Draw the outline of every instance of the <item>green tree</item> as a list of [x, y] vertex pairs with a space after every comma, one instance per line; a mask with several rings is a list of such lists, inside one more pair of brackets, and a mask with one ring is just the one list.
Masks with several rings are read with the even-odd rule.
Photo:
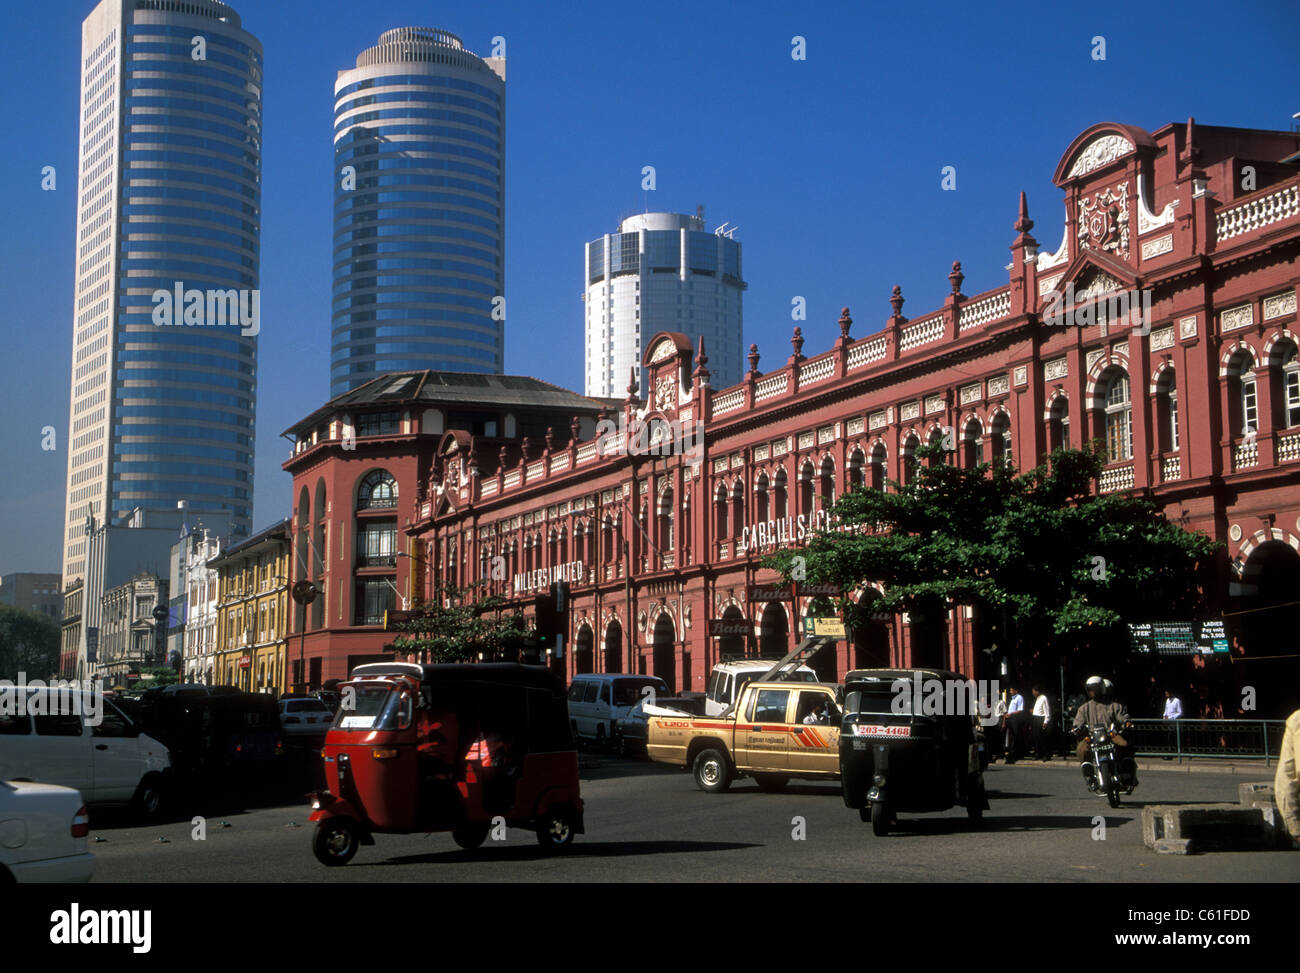
[[433, 600], [416, 602], [413, 607], [413, 617], [394, 626], [401, 633], [393, 642], [399, 652], [414, 654], [415, 658], [431, 663], [477, 661], [481, 653], [484, 661], [516, 660], [529, 633], [519, 612], [508, 610], [508, 602], [500, 596], [479, 597], [476, 585], [466, 588], [440, 586]]
[[[889, 492], [864, 489], [844, 494], [833, 508], [833, 529], [816, 533], [803, 549], [779, 551], [763, 560], [789, 579], [800, 557], [807, 582], [838, 584], [846, 592], [868, 582], [884, 586], [881, 598], [871, 604], [871, 611], [945, 617], [948, 608], [974, 605], [1007, 655], [1030, 662], [1056, 661], [1073, 648], [1128, 653], [1126, 622], [1191, 617], [1203, 608], [1203, 581], [1220, 545], [1169, 520], [1153, 502], [1139, 496], [1090, 492], [1105, 462], [1096, 444], [1082, 450], [1058, 449], [1040, 466], [1023, 473], [1000, 461], [965, 470], [948, 464], [941, 445], [918, 448], [915, 474], [908, 486], [891, 482]], [[852, 613], [862, 610], [845, 599], [840, 604]]]
[[46, 679], [57, 674], [59, 668], [61, 633], [59, 624], [44, 614], [8, 606], [0, 606], [0, 678], [15, 679], [20, 671], [29, 679]]

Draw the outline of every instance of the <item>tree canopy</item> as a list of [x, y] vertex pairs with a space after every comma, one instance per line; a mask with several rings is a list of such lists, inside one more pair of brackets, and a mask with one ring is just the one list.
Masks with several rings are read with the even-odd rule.
[[419, 660], [430, 663], [477, 661], [481, 653], [483, 661], [503, 661], [517, 658], [529, 633], [520, 614], [508, 609], [508, 602], [500, 596], [477, 597], [477, 586], [462, 588], [440, 585], [431, 601], [418, 600], [413, 607], [413, 617], [394, 626], [400, 632], [393, 645], [400, 652], [413, 654]]
[[1169, 520], [1150, 499], [1121, 493], [1096, 495], [1090, 491], [1104, 464], [1098, 448], [1055, 450], [1044, 464], [1022, 473], [1002, 461], [964, 469], [944, 462], [945, 452], [940, 444], [919, 448], [910, 483], [891, 482], [888, 491], [861, 489], [844, 494], [832, 507], [832, 528], [815, 534], [804, 548], [782, 550], [763, 559], [788, 580], [803, 572], [808, 582], [837, 584], [846, 592], [867, 584], [882, 588], [872, 612], [925, 612], [961, 605], [978, 606], [984, 618], [1002, 620], [998, 633], [1006, 653], [1022, 657], [1054, 655], [1105, 633], [1119, 639], [1125, 622], [1193, 617], [1203, 606], [1201, 579], [1220, 545]]
[[29, 679], [45, 679], [57, 674], [59, 666], [61, 633], [59, 624], [43, 613], [23, 610], [10, 606], [0, 606], [0, 678], [15, 678], [21, 671]]

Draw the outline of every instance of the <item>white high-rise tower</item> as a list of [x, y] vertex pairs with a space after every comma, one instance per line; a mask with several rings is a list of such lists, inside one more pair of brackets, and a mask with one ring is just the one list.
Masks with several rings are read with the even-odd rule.
[[724, 224], [712, 232], [705, 232], [703, 217], [669, 213], [647, 213], [623, 219], [618, 231], [586, 244], [585, 339], [585, 392], [590, 397], [623, 397], [632, 367], [638, 369], [638, 387], [645, 398], [644, 373], [640, 366], [646, 341], [659, 331], [683, 332], [695, 343], [704, 337], [714, 389], [739, 383], [742, 372], [742, 295], [747, 286], [742, 276], [741, 247]]

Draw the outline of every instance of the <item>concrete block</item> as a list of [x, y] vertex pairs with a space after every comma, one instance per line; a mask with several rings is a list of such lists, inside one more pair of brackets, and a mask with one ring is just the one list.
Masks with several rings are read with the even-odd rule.
[[1192, 805], [1149, 805], [1143, 808], [1143, 840], [1146, 847], [1157, 850], [1157, 842], [1187, 840], [1192, 842], [1196, 852], [1262, 849], [1277, 847], [1276, 831], [1271, 822], [1265, 819], [1264, 809], [1224, 803]]
[[1261, 806], [1266, 807], [1275, 805], [1273, 782], [1239, 783], [1239, 803], [1247, 807]]
[[1156, 841], [1153, 849], [1159, 853], [1185, 855], [1196, 853], [1189, 838], [1183, 839], [1161, 838]]

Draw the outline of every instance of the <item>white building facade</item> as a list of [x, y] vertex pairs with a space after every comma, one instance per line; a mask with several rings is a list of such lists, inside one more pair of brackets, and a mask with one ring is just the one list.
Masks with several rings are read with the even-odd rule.
[[213, 684], [217, 643], [217, 626], [219, 591], [217, 570], [208, 564], [221, 553], [221, 539], [215, 534], [206, 531], [187, 551], [186, 574], [188, 585], [182, 671], [184, 682]]
[[592, 397], [624, 397], [632, 369], [638, 370], [638, 390], [645, 393], [642, 359], [646, 339], [663, 330], [687, 334], [695, 347], [703, 337], [709, 357], [709, 365], [715, 387], [727, 387], [741, 381], [743, 356], [742, 295], [747, 286], [742, 277], [741, 246], [726, 223], [706, 233], [703, 217], [671, 213], [646, 213], [623, 219], [617, 231], [585, 244], [585, 393]]

